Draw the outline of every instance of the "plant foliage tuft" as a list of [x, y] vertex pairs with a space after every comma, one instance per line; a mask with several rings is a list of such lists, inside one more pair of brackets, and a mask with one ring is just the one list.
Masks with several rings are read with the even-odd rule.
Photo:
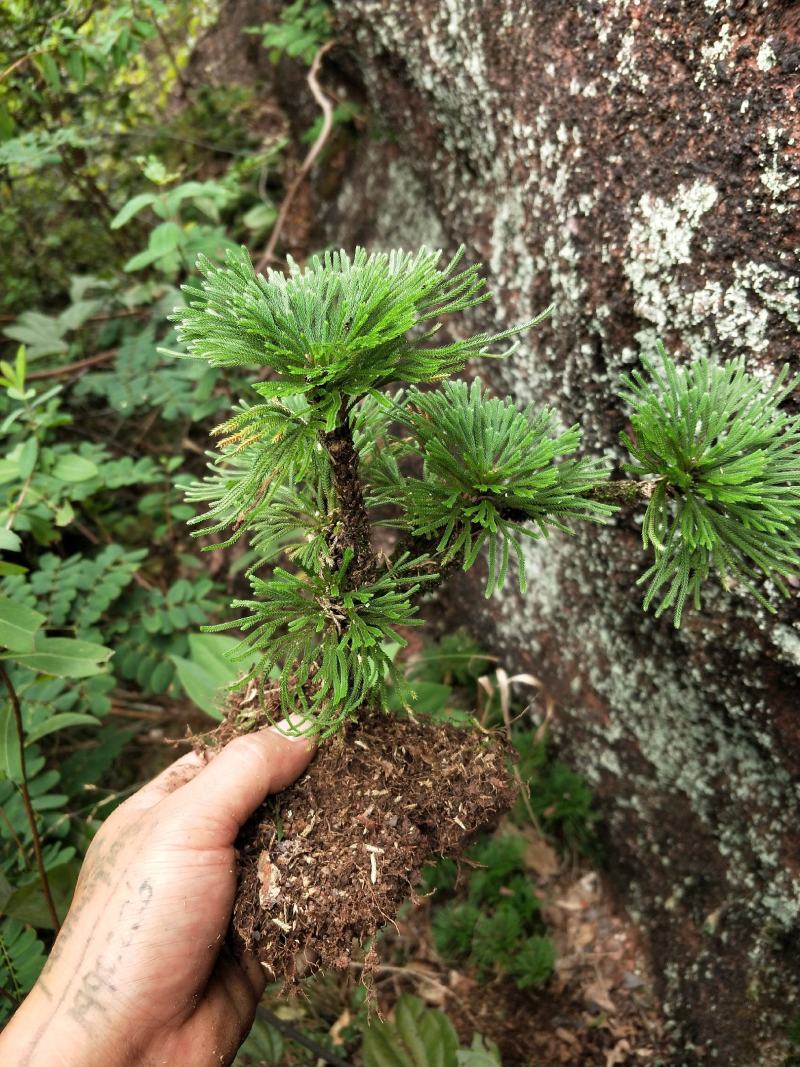
[[276, 377], [255, 387], [265, 398], [305, 393], [313, 403], [315, 414], [330, 432], [337, 424], [343, 404], [396, 381], [415, 383], [441, 380], [462, 369], [470, 357], [486, 354], [486, 346], [509, 338], [539, 320], [492, 335], [484, 333], [433, 348], [428, 343], [440, 328], [440, 318], [490, 299], [477, 266], [458, 271], [464, 248], [440, 269], [441, 253], [423, 248], [415, 254], [399, 251], [369, 255], [359, 247], [352, 259], [342, 250], [313, 257], [304, 270], [291, 260], [288, 275], [269, 269], [266, 276], [257, 275], [246, 250], [229, 251], [221, 268], [202, 256], [197, 264], [204, 278], [200, 286], [184, 286], [188, 304], [174, 313], [179, 335], [191, 355], [209, 360], [213, 366], [267, 365]]
[[787, 367], [769, 387], [746, 371], [742, 358], [720, 363], [703, 358], [686, 367], [677, 367], [661, 345], [658, 364], [644, 358], [645, 374], [637, 372], [625, 378], [622, 395], [630, 404], [633, 436], [622, 435], [634, 461], [628, 471], [653, 482], [642, 530], [644, 546], [652, 548], [656, 559], [639, 581], [648, 584], [644, 607], [658, 602], [657, 614], [672, 608], [675, 625], [679, 626], [687, 598], [699, 609], [702, 585], [713, 571], [725, 586], [740, 581], [768, 610], [774, 610], [756, 583], [768, 578], [782, 594], [789, 595], [785, 579], [800, 572], [800, 418], [779, 408], [800, 379], [789, 380]]
[[[218, 443], [205, 478], [187, 488], [187, 500], [208, 506], [192, 523], [224, 547], [249, 534], [252, 597], [233, 602], [246, 616], [209, 629], [242, 628], [247, 635], [228, 655], [235, 661], [248, 660], [251, 678], [272, 679], [283, 713], [301, 711], [325, 737], [366, 704], [388, 705], [387, 681], [393, 683], [392, 706], [412, 695], [393, 667], [393, 653], [404, 641], [397, 627], [417, 624], [417, 598], [457, 555], [467, 569], [488, 543], [492, 588], [503, 583], [511, 545], [521, 561], [519, 536], [535, 536], [568, 517], [596, 517], [610, 509], [587, 498], [586, 491], [603, 477], [597, 464], [561, 457], [577, 445], [577, 430], [555, 434], [548, 411], [538, 418], [454, 383], [442, 393], [396, 392], [390, 400], [381, 390], [437, 382], [462, 369], [468, 360], [533, 324], [434, 345], [443, 318], [489, 299], [479, 267], [459, 268], [464, 249], [443, 265], [441, 253], [422, 249], [415, 253], [328, 252], [285, 274], [257, 275], [245, 250], [228, 253], [223, 267], [200, 257], [201, 283], [185, 288], [187, 303], [172, 316], [189, 356], [220, 366], [252, 365], [266, 369], [269, 379], [253, 383], [260, 401], [242, 404], [215, 432]], [[378, 555], [371, 546], [370, 532], [384, 503], [401, 504], [400, 540], [391, 555]], [[426, 435], [421, 422], [426, 403], [448, 405], [456, 399], [461, 420], [447, 423], [442, 437]], [[411, 453], [422, 456], [436, 482], [435, 500], [426, 494], [423, 481], [400, 477], [398, 464]], [[461, 479], [446, 450], [465, 450], [470, 476]]]
[[313, 718], [322, 737], [329, 736], [368, 699], [387, 704], [386, 679], [408, 692], [406, 683], [395, 667], [387, 646], [407, 644], [395, 627], [419, 624], [413, 599], [422, 582], [413, 562], [403, 557], [371, 583], [348, 589], [347, 574], [354, 555], [348, 548], [338, 569], [324, 568], [321, 573], [291, 573], [277, 566], [268, 579], [250, 578], [256, 599], [234, 601], [233, 606], [245, 608], [251, 613], [244, 618], [207, 628], [213, 632], [237, 626], [250, 633], [231, 653], [233, 661], [258, 657], [249, 675], [257, 678], [272, 673], [276, 681], [282, 710], [286, 716], [300, 711]]
[[423, 460], [421, 478], [403, 476], [396, 464], [375, 501], [384, 504], [400, 501], [402, 520], [417, 537], [433, 537], [444, 564], [459, 558], [465, 571], [473, 566], [481, 550], [488, 545], [487, 597], [504, 584], [511, 549], [517, 558], [520, 588], [525, 590], [525, 572], [521, 538], [539, 539], [553, 529], [570, 532], [563, 519], [600, 520], [615, 509], [590, 497], [591, 491], [608, 477], [603, 463], [573, 457], [582, 437], [577, 425], [562, 433], [555, 428], [555, 415], [551, 410], [517, 409], [509, 400], [489, 396], [477, 380], [470, 387], [464, 381], [450, 381], [433, 391], [410, 390], [396, 414], [412, 435], [400, 444], [400, 454], [415, 454]]

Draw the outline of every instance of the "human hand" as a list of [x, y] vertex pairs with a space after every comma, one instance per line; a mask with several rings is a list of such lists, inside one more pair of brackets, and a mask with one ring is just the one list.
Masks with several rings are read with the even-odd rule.
[[265, 982], [264, 971], [254, 959], [237, 960], [224, 945], [236, 888], [234, 843], [239, 829], [268, 793], [276, 793], [294, 781], [308, 765], [314, 749], [310, 741], [271, 729], [236, 738], [208, 763], [194, 752], [184, 756], [132, 796], [106, 820], [90, 846], [78, 880], [71, 908], [41, 977], [0, 1037], [0, 1062], [18, 1067], [215, 1067], [230, 1063], [251, 1025]]

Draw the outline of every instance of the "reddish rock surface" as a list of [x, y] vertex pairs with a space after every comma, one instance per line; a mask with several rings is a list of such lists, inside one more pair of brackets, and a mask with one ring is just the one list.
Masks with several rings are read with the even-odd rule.
[[[626, 420], [613, 392], [619, 376], [661, 337], [680, 358], [705, 352], [745, 356], [751, 369], [768, 377], [785, 360], [798, 369], [798, 263], [800, 6], [777, 2], [524, 2], [520, 0], [338, 0], [338, 63], [364, 76], [373, 138], [364, 138], [327, 226], [330, 241], [347, 245], [467, 244], [470, 255], [487, 263], [498, 308], [474, 315], [481, 329], [517, 321], [554, 302], [555, 314], [507, 363], [492, 369], [494, 384], [523, 401], [554, 403], [566, 423], [581, 422], [587, 451], [621, 457], [616, 439]], [[593, 783], [606, 814], [609, 864], [620, 893], [647, 930], [674, 1036], [677, 1064], [774, 1065], [785, 1060], [784, 1027], [800, 1013], [798, 771], [800, 765], [799, 602], [778, 602], [774, 617], [740, 594], [710, 588], [702, 612], [690, 614], [681, 631], [642, 613], [636, 579], [645, 567], [635, 515], [535, 547], [528, 553], [529, 593], [484, 604], [478, 582], [464, 582], [449, 598], [501, 652], [508, 667], [531, 669], [546, 681], [558, 702], [557, 735]]]

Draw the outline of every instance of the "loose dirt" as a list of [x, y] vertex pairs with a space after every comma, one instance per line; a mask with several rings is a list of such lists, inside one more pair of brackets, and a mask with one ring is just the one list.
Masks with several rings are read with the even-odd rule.
[[[343, 970], [349, 968], [355, 950], [369, 941], [380, 927], [393, 921], [399, 905], [411, 896], [424, 863], [437, 855], [459, 855], [476, 831], [493, 825], [515, 798], [507, 767], [510, 748], [500, 735], [372, 713], [346, 727], [340, 736], [322, 746], [307, 772], [292, 787], [266, 801], [243, 828], [238, 841], [239, 882], [232, 920], [236, 946], [255, 953], [273, 980], [298, 978], [321, 967]], [[223, 723], [215, 738], [218, 743], [233, 735], [231, 721]], [[366, 976], [378, 960], [374, 950], [367, 955]]]

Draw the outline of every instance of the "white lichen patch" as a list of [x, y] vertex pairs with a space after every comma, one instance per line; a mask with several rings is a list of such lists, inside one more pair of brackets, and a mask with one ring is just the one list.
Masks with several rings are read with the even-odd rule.
[[371, 235], [370, 248], [376, 250], [397, 247], [415, 249], [424, 245], [432, 249], [444, 248], [448, 243], [439, 218], [426, 196], [426, 191], [406, 161], [402, 159], [394, 159], [385, 169], [373, 171], [369, 179], [372, 187], [366, 190], [362, 187], [356, 190], [346, 185], [340, 199], [340, 206], [346, 210], [346, 201], [353, 197], [363, 198], [364, 194], [385, 200], [384, 208]]
[[621, 82], [626, 82], [642, 93], [646, 90], [650, 82], [650, 75], [638, 64], [636, 28], [630, 25], [621, 38], [619, 48], [613, 66], [608, 70], [603, 72], [608, 84], [609, 89], [613, 91]]
[[777, 62], [777, 58], [773, 49], [768, 41], [764, 41], [759, 48], [756, 58], [756, 64], [759, 70], [763, 72], [767, 72], [775, 66]]
[[794, 666], [800, 668], [800, 627], [793, 627], [786, 625], [780, 624], [772, 628], [771, 638], [775, 646], [780, 652], [783, 659]]
[[718, 79], [718, 64], [723, 63], [729, 56], [734, 44], [734, 39], [728, 22], [723, 22], [717, 39], [701, 46], [699, 60], [694, 70], [694, 78], [701, 90], [706, 90], [711, 82], [712, 86]]
[[663, 332], [670, 326], [673, 306], [683, 302], [682, 294], [674, 291], [677, 281], [675, 267], [692, 262], [692, 246], [703, 216], [717, 203], [718, 194], [714, 184], [698, 180], [691, 185], [681, 185], [670, 199], [645, 194], [640, 199], [629, 232], [624, 270], [633, 287], [635, 311]]
[[[782, 198], [792, 189], [800, 186], [800, 173], [792, 167], [792, 159], [783, 147], [784, 131], [770, 125], [765, 134], [766, 146], [762, 153], [762, 167], [759, 176], [761, 181], [773, 198], [773, 210], [779, 213], [785, 213], [795, 208]], [[795, 139], [787, 136], [785, 139], [787, 147], [795, 145]]]
[[[735, 262], [721, 274], [715, 262], [713, 247], [703, 237], [702, 218], [718, 201], [715, 186], [698, 181], [690, 186], [681, 186], [673, 198], [642, 197], [629, 231], [625, 272], [632, 286], [635, 310], [647, 323], [635, 336], [642, 349], [650, 350], [667, 331], [678, 334], [690, 354], [698, 358], [722, 347], [730, 353], [767, 351], [769, 345], [771, 316], [779, 316], [794, 325], [800, 323], [800, 296], [793, 271], [751, 261]], [[688, 279], [706, 273], [718, 273], [699, 288], [693, 288]], [[690, 275], [680, 269], [691, 264]]]

